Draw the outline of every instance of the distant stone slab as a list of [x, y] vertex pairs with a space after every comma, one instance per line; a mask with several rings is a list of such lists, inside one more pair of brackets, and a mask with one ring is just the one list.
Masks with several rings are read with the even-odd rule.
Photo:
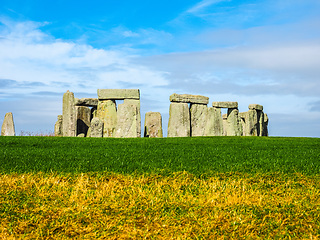
[[96, 98], [80, 98], [82, 99], [75, 98], [75, 106], [81, 106], [96, 107], [98, 104], [98, 99]]
[[199, 104], [208, 104], [209, 100], [209, 98], [204, 96], [199, 95], [181, 94], [177, 94], [175, 93], [170, 96], [170, 102], [190, 103]]
[[213, 107], [220, 108], [238, 108], [238, 102], [213, 102], [212, 105]]
[[131, 99], [135, 99], [139, 100], [140, 98], [140, 93], [139, 89], [98, 89], [97, 92], [99, 101], [100, 100], [118, 100]]
[[91, 120], [90, 135], [90, 137], [95, 137], [99, 138], [103, 137], [103, 123], [99, 118], [95, 117]]
[[248, 108], [251, 110], [258, 110], [262, 111], [263, 110], [263, 106], [258, 104], [250, 104]]
[[168, 131], [167, 137], [190, 137], [190, 111], [187, 103], [178, 103], [174, 102], [170, 104], [169, 114]]
[[2, 126], [1, 131], [1, 136], [15, 136], [15, 128], [13, 119], [13, 115], [12, 112], [8, 112], [10, 113], [6, 113]]
[[191, 104], [190, 110], [190, 114], [191, 132], [191, 136], [205, 136], [205, 130], [207, 121], [208, 113], [208, 109], [206, 105], [202, 104]]
[[160, 112], [147, 112], [145, 115], [144, 133], [144, 137], [155, 138], [159, 138], [163, 137], [162, 122], [162, 118]]
[[59, 137], [63, 136], [63, 131], [62, 127], [63, 117], [62, 115], [58, 115], [57, 120], [56, 124], [55, 122], [54, 132], [55, 136], [61, 136]]

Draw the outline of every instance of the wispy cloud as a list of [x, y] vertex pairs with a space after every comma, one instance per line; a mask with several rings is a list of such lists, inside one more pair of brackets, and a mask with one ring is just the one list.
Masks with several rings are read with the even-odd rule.
[[214, 4], [221, 3], [219, 2], [231, 1], [229, 0], [203, 0], [201, 1], [186, 11], [186, 13], [192, 14], [196, 14], [202, 11], [206, 8]]

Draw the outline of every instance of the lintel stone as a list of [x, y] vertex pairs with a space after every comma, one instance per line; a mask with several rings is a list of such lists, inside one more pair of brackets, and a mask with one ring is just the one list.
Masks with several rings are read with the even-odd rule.
[[220, 108], [238, 108], [238, 102], [213, 102], [212, 105], [213, 107]]
[[139, 89], [98, 89], [97, 92], [99, 101], [100, 100], [115, 100], [134, 99], [140, 99], [140, 93]]
[[262, 111], [263, 110], [263, 106], [258, 104], [250, 104], [248, 108], [251, 110], [258, 110]]
[[82, 99], [75, 98], [75, 106], [84, 106], [93, 107], [97, 107], [98, 103], [98, 99], [96, 98], [80, 98]]
[[209, 100], [209, 98], [201, 95], [197, 95], [183, 94], [177, 94], [175, 93], [170, 96], [170, 102], [190, 103], [199, 104], [208, 104]]

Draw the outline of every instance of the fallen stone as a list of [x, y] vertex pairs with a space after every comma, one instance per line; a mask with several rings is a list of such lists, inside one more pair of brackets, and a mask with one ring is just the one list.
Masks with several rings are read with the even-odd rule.
[[170, 105], [169, 115], [168, 132], [167, 136], [170, 137], [190, 137], [190, 113], [189, 108], [187, 103], [178, 103], [172, 102]]
[[138, 117], [139, 113], [138, 108], [135, 104], [130, 104], [124, 103], [118, 105], [117, 118], [117, 124], [115, 134], [114, 136], [117, 138], [134, 138], [139, 137], [137, 132], [138, 126]]
[[242, 136], [242, 127], [238, 109], [232, 108], [228, 108], [227, 119], [227, 136]]
[[103, 137], [103, 123], [99, 118], [95, 117], [91, 120], [90, 135], [90, 137], [96, 137], [100, 138]]
[[191, 104], [190, 111], [191, 131], [191, 136], [205, 136], [206, 122], [207, 124], [208, 109], [206, 105], [202, 104]]
[[1, 130], [1, 136], [14, 136], [16, 135], [15, 130], [14, 122], [13, 120], [13, 116], [12, 112], [8, 112], [10, 113], [6, 113], [4, 119]]
[[170, 96], [170, 102], [190, 103], [199, 104], [208, 104], [209, 100], [209, 98], [204, 96], [199, 95], [181, 94], [177, 94], [175, 93]]
[[238, 102], [213, 102], [212, 105], [213, 107], [220, 108], [238, 108]]
[[79, 134], [78, 133], [77, 137], [85, 137], [85, 134], [83, 133]]
[[62, 115], [58, 115], [57, 120], [56, 124], [55, 122], [54, 132], [55, 136], [60, 137], [64, 136], [63, 135], [63, 126], [62, 128], [63, 120], [62, 121], [63, 117]]
[[117, 115], [116, 104], [115, 100], [102, 100], [104, 101], [99, 101], [96, 113], [93, 114], [100, 119], [104, 124], [103, 135], [103, 137], [114, 137], [114, 135], [117, 123]]
[[100, 100], [118, 100], [131, 99], [135, 99], [139, 100], [140, 98], [140, 93], [139, 89], [98, 89], [97, 92], [99, 101]]
[[205, 136], [223, 136], [223, 120], [221, 114], [221, 108], [208, 107], [208, 112], [207, 119], [205, 129]]
[[147, 112], [145, 115], [144, 133], [144, 137], [155, 138], [161, 138], [163, 137], [162, 122], [162, 118], [160, 112]]
[[72, 137], [76, 136], [76, 114], [74, 102], [74, 94], [68, 90], [63, 96], [63, 109], [62, 114], [63, 112], [63, 125], [62, 123], [63, 129], [63, 136], [66, 137]]
[[98, 99], [94, 98], [80, 98], [82, 99], [75, 98], [75, 106], [84, 106], [93, 107], [97, 107], [98, 103]]
[[89, 107], [83, 106], [75, 106], [76, 110], [77, 128], [77, 134], [75, 135], [84, 134], [86, 137], [89, 128], [91, 124], [91, 110]]
[[258, 104], [249, 104], [248, 108], [250, 109], [248, 110], [257, 110], [262, 111], [263, 110], [263, 106]]

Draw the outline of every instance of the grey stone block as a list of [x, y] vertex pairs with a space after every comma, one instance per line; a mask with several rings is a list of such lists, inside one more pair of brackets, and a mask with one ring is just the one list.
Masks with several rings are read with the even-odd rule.
[[208, 104], [209, 100], [209, 98], [204, 96], [199, 95], [181, 94], [177, 94], [175, 93], [170, 96], [170, 102], [190, 103], [199, 104]]

